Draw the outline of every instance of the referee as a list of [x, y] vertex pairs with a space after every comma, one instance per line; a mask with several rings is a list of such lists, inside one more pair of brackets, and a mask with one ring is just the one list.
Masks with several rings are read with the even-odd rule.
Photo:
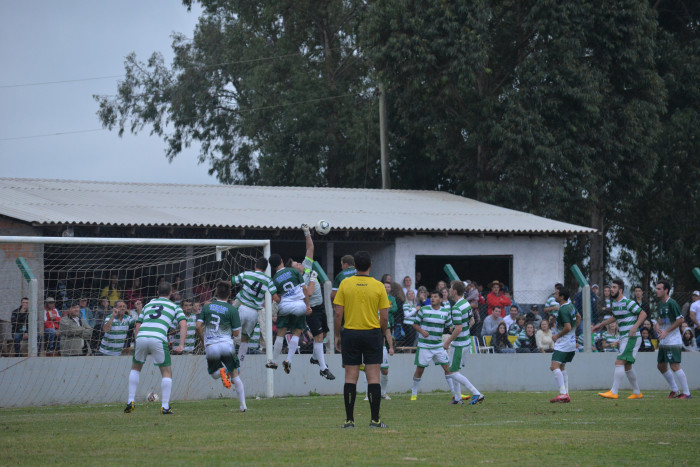
[[[344, 398], [346, 413], [346, 420], [342, 428], [354, 428], [354, 406], [356, 395], [356, 385], [359, 375], [360, 365], [364, 363], [368, 387], [368, 395], [371, 411], [370, 428], [387, 428], [380, 418], [381, 387], [379, 382], [380, 366], [383, 356], [383, 337], [388, 327], [388, 310], [390, 305], [384, 285], [370, 276], [371, 260], [369, 253], [365, 251], [358, 251], [354, 256], [356, 275], [346, 278], [341, 282], [334, 300], [335, 310], [334, 326], [336, 349], [342, 353], [342, 359], [345, 370]], [[341, 324], [344, 319], [344, 328], [341, 335]]]

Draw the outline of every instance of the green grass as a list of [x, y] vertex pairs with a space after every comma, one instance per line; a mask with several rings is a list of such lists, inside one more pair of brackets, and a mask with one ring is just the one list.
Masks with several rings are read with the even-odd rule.
[[304, 464], [515, 464], [546, 465], [657, 464], [696, 465], [700, 456], [700, 398], [687, 401], [666, 399], [666, 392], [647, 392], [642, 400], [604, 400], [589, 391], [573, 393], [571, 404], [551, 404], [547, 401], [555, 393], [490, 393], [483, 404], [475, 406], [450, 406], [447, 393], [420, 394], [418, 401], [410, 402], [408, 394], [398, 394], [382, 405], [382, 417], [390, 428], [383, 430], [369, 430], [369, 405], [358, 394], [355, 430], [343, 430], [339, 428], [345, 416], [341, 396], [317, 396], [248, 401], [249, 412], [240, 414], [235, 398], [190, 402], [173, 402], [174, 416], [160, 416], [157, 404], [140, 403], [132, 414], [122, 414], [123, 405], [64, 406], [0, 410], [0, 463], [4, 465], [57, 463], [73, 465], [143, 463], [158, 464], [287, 463]]

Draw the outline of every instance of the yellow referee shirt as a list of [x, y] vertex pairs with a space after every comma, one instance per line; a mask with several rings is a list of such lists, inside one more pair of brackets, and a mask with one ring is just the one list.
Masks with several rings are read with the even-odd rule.
[[344, 279], [340, 284], [333, 303], [344, 307], [344, 328], [358, 330], [380, 329], [379, 314], [379, 309], [391, 307], [384, 284], [371, 277], [356, 275]]

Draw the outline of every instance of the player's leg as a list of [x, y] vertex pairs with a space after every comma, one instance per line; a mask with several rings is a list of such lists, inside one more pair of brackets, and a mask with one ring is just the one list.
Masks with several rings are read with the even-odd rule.
[[[288, 364], [287, 366], [291, 369], [291, 363], [294, 355], [299, 347], [299, 342], [303, 329], [298, 327], [299, 323], [295, 321], [294, 327], [291, 329], [292, 335], [288, 343], [288, 352], [286, 360]], [[285, 370], [288, 374], [289, 371], [286, 368]], [[301, 317], [302, 319], [305, 317]], [[305, 319], [304, 324], [305, 326]]]
[[[641, 339], [637, 336], [636, 336], [621, 340], [621, 349], [622, 351], [618, 358], [625, 361], [625, 373], [633, 391], [632, 395], [629, 396], [628, 399], [640, 399], [643, 397], [637, 381], [637, 376], [633, 366], [636, 360], [636, 355], [641, 343]], [[623, 340], [626, 340], [623, 348]]]
[[[453, 346], [449, 350], [450, 364], [450, 372], [454, 372], [459, 371], [459, 368], [461, 368], [461, 354], [457, 356], [457, 348]], [[461, 385], [457, 383], [451, 378], [447, 379], [450, 392], [453, 396], [451, 402], [452, 404], [457, 403], [453, 395], [456, 393], [460, 394], [460, 401], [461, 399]], [[455, 387], [456, 383], [458, 385]]]
[[565, 368], [566, 363], [562, 363], [560, 368], [564, 379], [564, 383], [567, 396], [569, 393], [568, 372], [567, 374], [566, 367]]
[[381, 397], [384, 399], [390, 400], [390, 398], [387, 394], [389, 368], [388, 351], [384, 345], [383, 348], [382, 362], [380, 366], [380, 375]]
[[281, 355], [284, 342], [285, 335], [287, 330], [287, 316], [278, 315], [277, 320], [277, 334], [273, 346], [273, 354], [272, 359], [266, 363], [266, 368], [277, 369], [278, 365], [274, 361]]
[[564, 402], [565, 396], [567, 395], [566, 384], [564, 380], [563, 370], [562, 372], [563, 362], [562, 353], [558, 351], [554, 351], [550, 367], [556, 384], [559, 390], [559, 396], [555, 397], [549, 401], [553, 403], [558, 402]]
[[323, 341], [326, 334], [329, 330], [325, 310], [322, 304], [313, 307], [311, 315], [307, 316], [306, 320], [313, 337], [313, 352], [312, 363], [317, 363], [320, 367], [320, 375], [325, 378], [331, 380], [336, 378], [328, 369], [325, 359]]
[[225, 343], [222, 343], [221, 356], [221, 361], [225, 368], [227, 373], [235, 388], [239, 402], [239, 408], [242, 413], [248, 410], [245, 402], [245, 392], [243, 383], [240, 377], [240, 363], [236, 355], [233, 351], [233, 347], [231, 344], [227, 350]]
[[678, 396], [679, 389], [677, 385], [673, 376], [673, 372], [669, 368], [668, 364], [666, 360], [666, 356], [663, 347], [660, 347], [657, 356], [657, 368], [669, 385], [670, 391], [668, 398], [672, 399]]
[[132, 356], [132, 365], [128, 381], [128, 398], [126, 407], [124, 410], [125, 413], [129, 413], [135, 409], [135, 396], [138, 386], [140, 378], [140, 372], [147, 357], [148, 351], [144, 339], [136, 339], [134, 346], [134, 352]]
[[379, 329], [363, 332], [362, 353], [362, 358], [365, 365], [365, 373], [368, 384], [368, 394], [371, 413], [370, 428], [383, 428], [387, 426], [381, 422], [380, 416], [381, 392], [380, 377], [380, 367], [383, 359], [384, 339]]
[[681, 349], [675, 349], [672, 353], [672, 358], [673, 362], [670, 363], [671, 370], [672, 370], [680, 383], [682, 394], [678, 398], [685, 399], [690, 398], [691, 396], [688, 383], [687, 378], [683, 370], [682, 370], [680, 361], [681, 359]]
[[169, 404], [172, 388], [172, 378], [171, 359], [168, 345], [165, 341], [156, 342], [158, 339], [150, 339], [151, 343], [149, 344], [150, 350], [155, 366], [159, 367], [162, 376], [161, 383], [161, 394], [162, 398], [161, 411], [162, 414], [172, 414]]
[[463, 373], [459, 373], [462, 366], [462, 361], [465, 350], [465, 347], [454, 347], [454, 351], [452, 364], [450, 366], [450, 372], [459, 375], [453, 378], [453, 383], [455, 386], [456, 392], [459, 396], [460, 400], [463, 399], [461, 392], [461, 386], [465, 386], [472, 394], [470, 401], [470, 405], [484, 401], [484, 396], [480, 392]]
[[231, 388], [231, 383], [227, 371], [222, 361], [222, 350], [226, 348], [222, 345], [223, 343], [218, 342], [210, 344], [206, 347], [205, 351], [207, 363], [207, 371], [213, 379], [220, 379], [225, 388]]
[[356, 390], [360, 369], [362, 362], [362, 353], [358, 345], [356, 331], [344, 329], [342, 330], [341, 339], [342, 344], [341, 351], [343, 365], [345, 369], [345, 382], [343, 391], [346, 414], [346, 418], [345, 423], [341, 426], [344, 428], [354, 428], [354, 408], [356, 397]]
[[242, 362], [246, 355], [249, 347], [249, 342], [250, 338], [248, 334], [241, 333], [241, 340], [239, 345], [238, 354], [238, 359], [241, 363]]
[[242, 304], [239, 308], [239, 315], [241, 323], [241, 339], [238, 352], [238, 359], [241, 363], [243, 361], [248, 350], [249, 342], [249, 336], [253, 335], [257, 321], [258, 316], [257, 311]]

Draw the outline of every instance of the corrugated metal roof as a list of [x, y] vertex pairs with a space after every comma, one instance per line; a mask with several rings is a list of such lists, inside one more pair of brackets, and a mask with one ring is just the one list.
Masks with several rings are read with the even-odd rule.
[[505, 233], [549, 233], [556, 234], [593, 233], [595, 229], [561, 222], [480, 202], [448, 193], [432, 191], [219, 185], [191, 185], [169, 184], [0, 178], [0, 214], [31, 223], [136, 226], [175, 226], [295, 229], [304, 221], [328, 220], [335, 229]]

